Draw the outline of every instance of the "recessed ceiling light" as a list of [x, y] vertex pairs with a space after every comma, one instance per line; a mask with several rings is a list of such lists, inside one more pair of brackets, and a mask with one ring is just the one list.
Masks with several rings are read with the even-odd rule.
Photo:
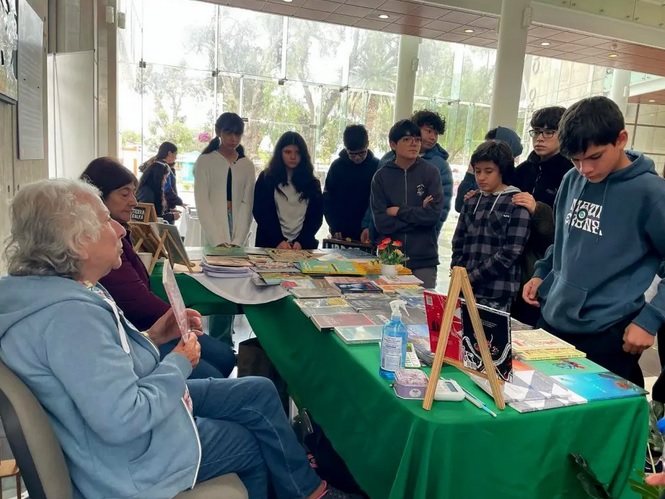
[[618, 56], [618, 54], [614, 53], [611, 54], [610, 53], [608, 57], [611, 58], [617, 58]]
[[389, 17], [389, 15], [385, 14], [380, 14], [378, 17], [381, 19], [388, 19]]
[[287, 3], [290, 3], [294, 0], [282, 0]]
[[653, 99], [651, 99], [647, 102], [651, 103], [655, 103], [655, 100]]
[[465, 28], [464, 33], [474, 33], [474, 30], [472, 29], [466, 29]]
[[540, 45], [543, 46], [549, 46], [552, 44], [549, 42], [541, 42]]

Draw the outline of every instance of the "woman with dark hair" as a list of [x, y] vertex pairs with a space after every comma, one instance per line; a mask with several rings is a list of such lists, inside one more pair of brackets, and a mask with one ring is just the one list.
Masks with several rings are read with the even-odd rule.
[[170, 211], [167, 204], [165, 194], [165, 185], [171, 170], [168, 164], [156, 161], [147, 168], [142, 175], [139, 183], [136, 197], [140, 203], [149, 203], [154, 204], [157, 217], [162, 218], [167, 222], [171, 224], [181, 216], [178, 211]]
[[323, 200], [320, 182], [314, 174], [314, 168], [305, 141], [302, 136], [295, 132], [290, 131], [283, 134], [277, 142], [272, 158], [264, 171], [260, 173], [255, 186], [253, 214], [257, 222], [256, 246], [287, 249], [316, 249], [319, 242], [315, 237], [323, 222]]
[[[133, 247], [128, 229], [122, 240], [121, 266], [100, 279], [100, 283], [105, 287], [130, 322], [141, 331], [149, 330], [171, 307], [151, 291], [148, 273]], [[80, 177], [101, 191], [102, 201], [109, 210], [111, 218], [127, 228], [132, 209], [137, 203], [135, 195], [137, 179], [128, 169], [114, 159], [107, 157], [92, 160]], [[235, 366], [235, 354], [229, 347], [206, 334], [199, 338], [202, 359], [192, 373], [191, 378], [227, 377]], [[159, 347], [162, 359], [175, 348], [177, 341], [172, 341]]]
[[178, 150], [176, 145], [168, 141], [162, 143], [159, 148], [157, 154], [144, 163], [139, 167], [139, 171], [143, 172], [151, 165], [156, 162], [160, 162], [169, 166], [170, 172], [168, 177], [164, 186], [164, 192], [168, 209], [173, 210], [177, 206], [185, 206], [184, 201], [178, 196], [175, 168], [175, 164]]
[[214, 246], [227, 243], [239, 246], [245, 245], [248, 238], [252, 221], [252, 210], [256, 172], [254, 165], [250, 159], [245, 156], [243, 148], [240, 143], [244, 130], [244, 123], [241, 117], [234, 113], [222, 113], [215, 123], [215, 137], [204, 150], [197, 160], [194, 169], [194, 186], [196, 206], [199, 220], [207, 243]]

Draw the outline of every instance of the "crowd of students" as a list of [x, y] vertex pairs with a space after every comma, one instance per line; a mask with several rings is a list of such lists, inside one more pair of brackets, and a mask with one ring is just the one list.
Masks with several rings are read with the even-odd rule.
[[[78, 496], [166, 497], [222, 473], [237, 471], [253, 497], [266, 497], [269, 482], [280, 497], [351, 498], [318, 479], [295, 441], [272, 384], [259, 379], [223, 380], [236, 364], [231, 344], [203, 334], [181, 338], [169, 306], [151, 292], [148, 276], [125, 229], [137, 199], [153, 203], [166, 221], [182, 201], [177, 195], [173, 168], [178, 148], [167, 142], [145, 166], [141, 181], [114, 159], [101, 157], [88, 165], [80, 180], [49, 180], [25, 186], [12, 201], [12, 229], [6, 250], [10, 275], [0, 279], [0, 335], [2, 360], [24, 380], [48, 411], [63, 448]], [[510, 128], [495, 127], [475, 150], [453, 205], [460, 214], [452, 242], [452, 265], [466, 268], [477, 302], [511, 312], [518, 320], [544, 328], [586, 352], [588, 358], [613, 372], [643, 386], [638, 360], [665, 322], [665, 283], [647, 303], [644, 296], [665, 258], [665, 180], [657, 174], [652, 159], [626, 149], [628, 138], [620, 108], [605, 96], [581, 100], [567, 109], [553, 106], [535, 111], [529, 124], [534, 149], [524, 162], [514, 165], [522, 150], [520, 138]], [[453, 201], [452, 177], [446, 153], [437, 142], [446, 124], [436, 113], [424, 110], [394, 124], [388, 136], [391, 151], [379, 160], [370, 151], [367, 129], [353, 124], [344, 131], [344, 149], [332, 164], [323, 188], [316, 176], [305, 140], [296, 132], [286, 132], [278, 140], [271, 160], [255, 181], [255, 167], [242, 148], [243, 120], [234, 113], [222, 113], [215, 125], [216, 135], [195, 164], [195, 198], [204, 236], [209, 244], [247, 245], [253, 220], [257, 220], [256, 246], [310, 250], [318, 246], [316, 234], [326, 218], [332, 236], [374, 242], [387, 237], [401, 241], [407, 265], [430, 289], [436, 285], [439, 234]], [[189, 311], [192, 328], [200, 328], [199, 314]]]

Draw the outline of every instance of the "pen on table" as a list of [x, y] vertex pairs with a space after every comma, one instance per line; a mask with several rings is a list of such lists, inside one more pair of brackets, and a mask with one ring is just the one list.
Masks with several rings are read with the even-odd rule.
[[465, 398], [474, 405], [480, 409], [486, 412], [496, 419], [497, 415], [491, 410], [481, 401], [469, 392], [466, 389], [462, 388], [465, 394]]

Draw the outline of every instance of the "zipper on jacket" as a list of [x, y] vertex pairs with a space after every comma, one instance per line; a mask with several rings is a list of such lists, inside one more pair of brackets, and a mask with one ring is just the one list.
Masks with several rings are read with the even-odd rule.
[[[404, 170], [404, 183], [405, 201], [405, 206], [408, 206], [408, 185], [407, 174], [407, 170]], [[403, 247], [406, 248], [407, 238], [407, 234], [408, 233], [404, 232], [404, 236]]]

